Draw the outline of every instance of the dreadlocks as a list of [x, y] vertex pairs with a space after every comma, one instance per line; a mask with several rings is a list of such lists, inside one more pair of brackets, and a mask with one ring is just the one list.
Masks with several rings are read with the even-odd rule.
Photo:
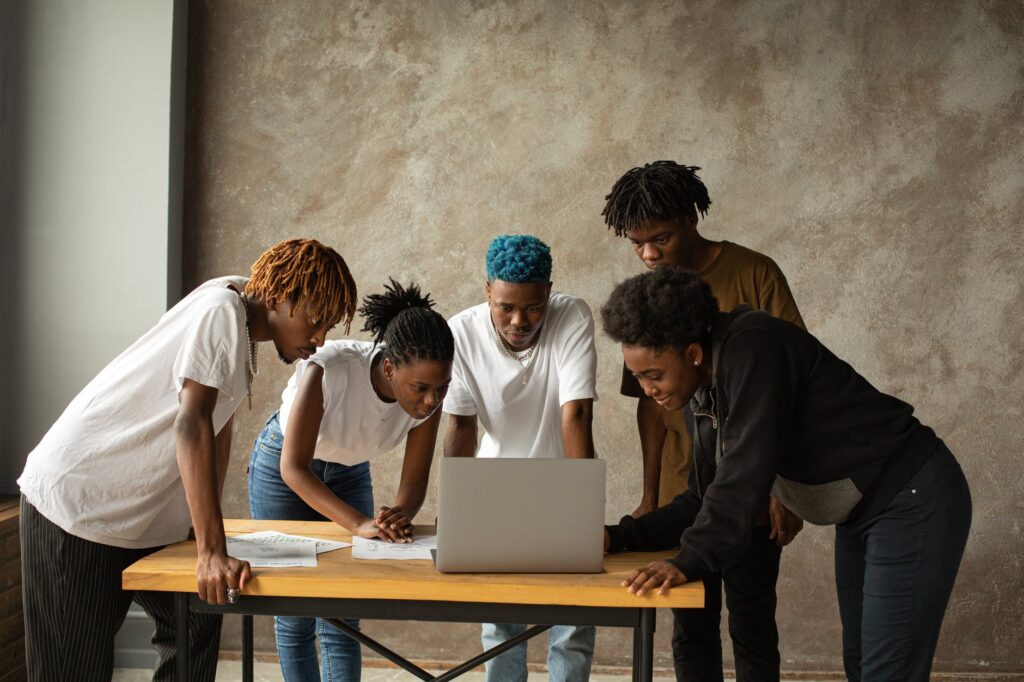
[[247, 295], [263, 300], [268, 307], [287, 300], [293, 304], [305, 301], [306, 311], [312, 321], [344, 322], [346, 335], [354, 316], [357, 297], [356, 285], [343, 258], [334, 250], [313, 239], [293, 239], [277, 243], [261, 255], [251, 268], [251, 277], [245, 289]]
[[432, 308], [434, 304], [429, 295], [422, 295], [418, 286], [414, 284], [404, 287], [390, 277], [390, 285], [385, 285], [385, 293], [366, 296], [359, 311], [366, 321], [362, 331], [367, 331], [374, 335], [374, 343], [384, 343], [384, 356], [397, 366], [413, 360], [431, 360], [450, 363], [454, 356], [454, 340], [450, 329], [444, 318]]
[[675, 221], [682, 217], [696, 216], [698, 211], [702, 217], [706, 215], [711, 202], [706, 188], [696, 173], [700, 167], [680, 165], [672, 161], [658, 161], [630, 170], [619, 179], [606, 197], [606, 206], [602, 212], [607, 226], [613, 230], [617, 236], [621, 236], [651, 220]]

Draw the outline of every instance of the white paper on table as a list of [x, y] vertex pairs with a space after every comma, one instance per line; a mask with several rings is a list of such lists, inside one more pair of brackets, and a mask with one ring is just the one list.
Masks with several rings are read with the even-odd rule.
[[423, 560], [431, 560], [431, 550], [436, 548], [436, 535], [417, 537], [412, 543], [390, 543], [377, 539], [367, 539], [355, 536], [352, 553], [353, 558], [360, 559]]
[[227, 553], [234, 558], [249, 562], [252, 567], [317, 567], [316, 550], [316, 543], [312, 541], [289, 542], [269, 541], [263, 538], [251, 539], [232, 537], [227, 537]]
[[324, 553], [351, 546], [352, 543], [300, 536], [281, 533], [277, 531], [263, 531], [234, 536], [233, 538], [248, 541], [257, 541], [263, 544], [309, 542], [316, 543], [316, 554]]

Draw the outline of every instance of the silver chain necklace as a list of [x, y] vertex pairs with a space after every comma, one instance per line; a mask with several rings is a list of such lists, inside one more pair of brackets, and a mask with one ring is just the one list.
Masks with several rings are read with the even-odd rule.
[[[525, 364], [532, 356], [539, 342], [539, 332], [532, 345], [525, 351], [521, 353], [517, 353], [511, 349], [495, 328], [492, 318], [488, 315], [490, 322], [489, 328], [493, 339], [501, 352], [506, 356], [518, 362], [525, 370]], [[524, 371], [522, 377], [523, 386], [527, 384], [529, 378], [528, 374]]]
[[250, 327], [250, 322], [247, 296], [242, 292], [242, 298], [246, 316], [245, 331], [248, 352], [247, 356], [246, 389], [249, 409], [251, 410], [252, 406], [252, 385], [254, 376], [258, 373], [258, 345], [251, 340]]

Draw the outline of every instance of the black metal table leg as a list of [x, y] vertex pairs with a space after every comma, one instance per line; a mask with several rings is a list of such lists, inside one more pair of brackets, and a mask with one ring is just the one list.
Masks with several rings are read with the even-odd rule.
[[189, 629], [189, 595], [185, 593], [176, 593], [175, 598], [176, 622], [176, 646], [177, 678], [178, 682], [190, 682], [190, 654]]
[[242, 615], [242, 682], [253, 682], [254, 678], [254, 671], [253, 628], [253, 616], [249, 615]]
[[640, 682], [651, 682], [653, 675], [653, 638], [655, 630], [655, 623], [656, 609], [649, 608], [640, 610], [639, 624], [636, 630], [636, 636], [634, 652], [634, 669], [636, 679]]

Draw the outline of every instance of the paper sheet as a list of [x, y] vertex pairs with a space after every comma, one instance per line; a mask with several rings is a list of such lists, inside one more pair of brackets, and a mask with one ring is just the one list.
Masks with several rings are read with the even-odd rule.
[[436, 548], [436, 535], [429, 536], [419, 536], [411, 543], [390, 543], [377, 539], [366, 539], [358, 537], [353, 538], [354, 543], [352, 553], [353, 557], [357, 559], [431, 560], [431, 550]]
[[351, 543], [340, 542], [285, 534], [275, 531], [262, 531], [227, 538], [227, 551], [230, 556], [249, 562], [252, 567], [272, 568], [277, 567], [315, 567], [317, 563], [316, 554], [351, 546]]
[[236, 536], [233, 538], [250, 541], [258, 541], [264, 544], [280, 543], [311, 542], [315, 543], [316, 547], [316, 554], [324, 553], [351, 546], [352, 543], [293, 535], [286, 534], [275, 531], [262, 531]]

